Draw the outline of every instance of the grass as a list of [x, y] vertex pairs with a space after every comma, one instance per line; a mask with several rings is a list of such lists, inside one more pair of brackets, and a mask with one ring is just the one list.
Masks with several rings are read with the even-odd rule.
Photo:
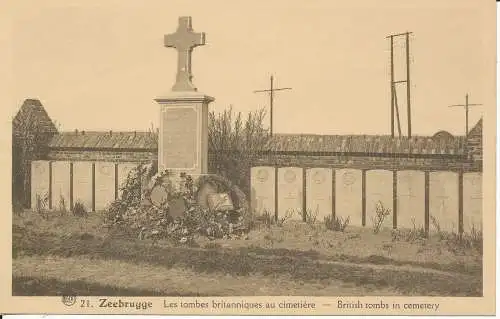
[[[179, 295], [245, 295], [250, 288], [250, 295], [337, 295], [341, 293], [345, 295], [401, 295], [480, 296], [482, 292], [482, 255], [473, 249], [466, 250], [464, 254], [454, 254], [438, 237], [422, 242], [392, 242], [391, 231], [374, 234], [370, 228], [349, 227], [343, 232], [331, 232], [322, 223], [313, 226], [292, 220], [280, 226], [272, 225], [256, 228], [247, 239], [209, 241], [199, 237], [197, 247], [175, 246], [162, 240], [154, 247], [147, 241], [141, 241], [134, 238], [120, 238], [102, 227], [102, 218], [97, 214], [80, 217], [70, 214], [46, 218], [30, 212], [13, 218], [13, 294], [18, 295], [56, 295], [67, 288], [77, 294], [98, 295]], [[391, 253], [386, 252], [390, 245]]]

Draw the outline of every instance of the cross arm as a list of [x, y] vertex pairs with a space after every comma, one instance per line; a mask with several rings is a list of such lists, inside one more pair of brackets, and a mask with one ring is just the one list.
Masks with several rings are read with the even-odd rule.
[[447, 107], [451, 107], [464, 106], [462, 107], [469, 106], [480, 106], [484, 104], [467, 104], [469, 105], [461, 104], [456, 104], [454, 105], [450, 105]]
[[293, 88], [277, 88], [279, 89], [274, 89], [270, 90], [272, 89], [262, 90], [257, 90], [253, 91], [254, 93], [265, 92], [277, 91], [286, 90], [290, 90]]

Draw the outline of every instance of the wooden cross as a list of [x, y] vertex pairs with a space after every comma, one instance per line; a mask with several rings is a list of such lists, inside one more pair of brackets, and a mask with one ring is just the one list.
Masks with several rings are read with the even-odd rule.
[[192, 84], [191, 61], [191, 54], [194, 47], [205, 45], [205, 33], [195, 33], [192, 28], [191, 17], [180, 17], [178, 27], [175, 33], [165, 35], [164, 39], [166, 47], [171, 47], [177, 49], [178, 53], [178, 58], [176, 82], [172, 88], [172, 91], [197, 91], [196, 87]]

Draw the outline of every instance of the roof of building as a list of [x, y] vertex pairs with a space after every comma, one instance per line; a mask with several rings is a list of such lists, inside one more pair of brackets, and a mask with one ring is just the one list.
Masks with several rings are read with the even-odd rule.
[[483, 124], [483, 120], [481, 117], [480, 119], [473, 128], [469, 131], [468, 136], [478, 135], [482, 135]]
[[437, 140], [424, 136], [419, 136], [410, 138], [404, 137], [392, 138], [394, 137], [383, 135], [307, 135], [285, 134], [277, 134], [269, 142], [268, 149], [280, 152], [322, 152], [351, 153], [373, 153], [394, 154], [398, 153], [427, 154], [452, 154], [456, 155], [464, 153], [464, 137], [456, 137], [451, 140]]
[[114, 132], [78, 131], [73, 132], [62, 132], [54, 136], [50, 142], [48, 147], [55, 148], [76, 148], [80, 149], [84, 148], [91, 149], [157, 149], [157, 144], [153, 134], [149, 132]]
[[[437, 140], [430, 137], [394, 138], [389, 136], [365, 135], [323, 135], [301, 134], [275, 134], [266, 145], [262, 151], [282, 152], [331, 153], [385, 153], [394, 154], [398, 153], [427, 154], [446, 154], [459, 155], [464, 153], [463, 143], [464, 137], [455, 137], [451, 140]], [[48, 147], [55, 148], [102, 149], [136, 149], [153, 150], [157, 149], [156, 139], [151, 132], [81, 132], [63, 132], [54, 136], [50, 142]]]
[[13, 119], [12, 125], [14, 134], [25, 131], [35, 132], [50, 133], [56, 133], [57, 129], [42, 104], [38, 99], [26, 99], [23, 103], [18, 112]]

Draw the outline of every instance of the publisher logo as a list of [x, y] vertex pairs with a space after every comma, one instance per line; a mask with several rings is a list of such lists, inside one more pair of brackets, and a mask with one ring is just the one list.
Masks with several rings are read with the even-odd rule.
[[71, 306], [75, 304], [76, 302], [76, 296], [63, 296], [62, 299], [62, 303], [67, 306]]

